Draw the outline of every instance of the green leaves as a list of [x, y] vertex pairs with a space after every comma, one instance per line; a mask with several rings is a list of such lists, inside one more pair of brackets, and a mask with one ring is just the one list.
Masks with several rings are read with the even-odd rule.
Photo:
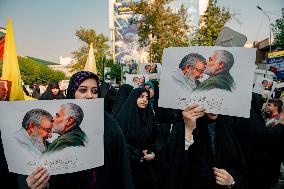
[[217, 38], [223, 26], [231, 19], [231, 15], [230, 12], [223, 7], [222, 8], [217, 6], [217, 0], [209, 0], [209, 3], [204, 15], [201, 17], [200, 22], [200, 26], [202, 26], [198, 29], [196, 29], [195, 33], [192, 37], [190, 42], [192, 45], [209, 46], [214, 46]]
[[282, 8], [282, 18], [276, 19], [275, 23], [271, 25], [273, 26], [272, 27], [275, 38], [273, 43], [283, 48], [284, 48], [284, 8]]
[[[104, 59], [105, 56], [110, 56], [110, 52], [109, 51], [110, 47], [106, 44], [109, 40], [108, 37], [107, 37], [102, 34], [97, 34], [95, 30], [93, 29], [85, 29], [81, 27], [80, 29], [76, 31], [75, 35], [84, 43], [79, 49], [79, 50], [72, 52], [73, 56], [73, 58], [78, 62], [70, 66], [72, 72], [73, 71], [79, 71], [83, 69], [85, 65], [87, 59], [89, 48], [90, 43], [93, 43], [95, 55], [97, 66], [102, 63], [99, 62]], [[104, 73], [99, 70], [99, 74], [102, 75]]]
[[133, 7], [135, 13], [143, 15], [143, 19], [138, 22], [138, 29], [139, 41], [142, 46], [149, 46], [149, 53], [148, 62], [162, 62], [162, 55], [163, 49], [168, 47], [187, 46], [189, 43], [188, 37], [188, 33], [191, 27], [187, 23], [187, 17], [186, 10], [183, 6], [176, 14], [169, 8], [165, 8], [165, 0], [156, 0], [151, 4], [146, 3], [148, 2], [142, 1]]
[[50, 68], [46, 67], [48, 66], [41, 65], [34, 60], [30, 58], [27, 58], [18, 56], [18, 61], [20, 69], [21, 74], [21, 78], [24, 82], [27, 85], [31, 85], [37, 83], [42, 84], [46, 84], [51, 80], [53, 79], [58, 81], [62, 80], [66, 78], [64, 73], [59, 71], [55, 71]]

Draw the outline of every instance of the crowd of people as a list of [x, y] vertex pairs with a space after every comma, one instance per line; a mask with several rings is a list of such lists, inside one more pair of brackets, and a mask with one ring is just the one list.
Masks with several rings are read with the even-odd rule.
[[[77, 99], [95, 99], [103, 96], [105, 105], [104, 122], [104, 166], [77, 172], [50, 176], [44, 167], [38, 167], [29, 175], [22, 175], [9, 173], [2, 144], [0, 145], [1, 175], [1, 180], [11, 188], [31, 188], [35, 189], [48, 188], [79, 188], [112, 189], [116, 188], [129, 189], [147, 188], [152, 189], [183, 189], [187, 188], [200, 189], [234, 188], [239, 189], [270, 189], [276, 186], [279, 179], [283, 179], [283, 172], [281, 175], [281, 164], [284, 160], [284, 154], [282, 150], [284, 143], [284, 119], [283, 102], [277, 98], [263, 99], [261, 95], [253, 93], [249, 118], [245, 118], [207, 113], [203, 107], [197, 104], [190, 105], [183, 110], [158, 107], [159, 91], [159, 82], [155, 80], [149, 80], [136, 89], [125, 83], [117, 91], [105, 82], [100, 83], [97, 74], [85, 71], [74, 73], [70, 79], [66, 96], [61, 92], [57, 81], [50, 81], [46, 90], [42, 95], [36, 94], [40, 100]], [[60, 112], [64, 112], [65, 106], [52, 118], [50, 114], [42, 112], [49, 120], [53, 119], [53, 128], [41, 129], [43, 139], [51, 138], [52, 132], [58, 132], [59, 136], [56, 140], [58, 146], [74, 129], [70, 127], [59, 130], [58, 127], [64, 119], [60, 119]], [[44, 143], [42, 151], [55, 150], [55, 144]], [[23, 125], [22, 132], [28, 132], [28, 123]], [[35, 130], [40, 130], [41, 123], [36, 124]], [[199, 69], [204, 69], [201, 60]], [[180, 68], [186, 69], [181, 64]]]

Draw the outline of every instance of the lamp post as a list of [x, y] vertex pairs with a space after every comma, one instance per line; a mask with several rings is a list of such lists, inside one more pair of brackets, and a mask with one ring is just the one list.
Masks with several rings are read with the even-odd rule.
[[271, 52], [271, 28], [270, 19], [269, 15], [265, 12], [263, 10], [260, 6], [256, 6], [266, 17], [267, 15], [267, 17], [269, 21], [269, 52]]

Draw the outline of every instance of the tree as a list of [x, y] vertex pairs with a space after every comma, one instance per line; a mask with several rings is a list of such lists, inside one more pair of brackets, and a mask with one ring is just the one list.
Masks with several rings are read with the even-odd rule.
[[48, 66], [41, 65], [34, 60], [30, 59], [32, 58], [27, 58], [18, 56], [18, 60], [21, 76], [21, 78], [26, 85], [31, 85], [36, 83], [43, 84], [47, 84], [51, 79], [58, 81], [65, 79], [66, 79], [66, 77], [64, 73], [59, 71], [55, 71], [50, 68], [46, 67]]
[[209, 0], [207, 10], [206, 10], [204, 15], [201, 17], [200, 22], [200, 28], [196, 29], [195, 33], [192, 37], [191, 42], [192, 45], [209, 46], [214, 46], [217, 38], [221, 30], [226, 23], [231, 19], [231, 15], [230, 12], [223, 7], [221, 8], [217, 6], [217, 0]]
[[189, 42], [188, 38], [188, 34], [191, 28], [187, 23], [188, 20], [186, 10], [183, 5], [177, 13], [170, 9], [165, 7], [166, 1], [164, 0], [156, 0], [152, 3], [148, 3], [143, 0], [141, 2], [132, 6], [132, 7], [136, 14], [142, 14], [142, 19], [137, 21], [138, 23], [138, 29], [139, 41], [142, 47], [143, 46], [149, 47], [149, 53], [148, 62], [162, 62], [162, 57], [163, 49], [169, 47], [175, 47], [188, 46]]
[[[105, 59], [105, 56], [110, 56], [109, 48], [111, 48], [106, 44], [109, 40], [108, 37], [107, 37], [102, 34], [97, 34], [95, 30], [93, 29], [85, 29], [81, 27], [79, 30], [77, 30], [75, 35], [84, 43], [80, 48], [78, 51], [72, 52], [73, 56], [73, 57], [76, 61], [76, 63], [72, 65], [71, 66], [71, 70], [74, 71], [78, 71], [83, 70], [84, 67], [86, 62], [89, 50], [89, 46], [92, 41], [92, 44], [93, 42], [96, 61], [96, 63], [98, 67], [102, 64]], [[104, 75], [103, 74], [102, 70], [99, 70], [100, 75]]]
[[106, 67], [110, 67], [111, 69], [111, 74], [110, 72], [111, 79], [117, 78], [116, 79], [116, 81], [120, 81], [120, 65], [118, 64], [114, 64], [113, 60], [112, 59], [108, 59], [104, 57], [100, 62], [100, 64], [97, 64], [97, 69], [99, 74], [99, 78], [102, 82], [105, 78], [104, 77], [104, 68]]
[[273, 31], [275, 38], [273, 43], [283, 48], [281, 49], [284, 49], [284, 8], [282, 8], [282, 18], [276, 19], [275, 23], [273, 25], [272, 23], [273, 29]]

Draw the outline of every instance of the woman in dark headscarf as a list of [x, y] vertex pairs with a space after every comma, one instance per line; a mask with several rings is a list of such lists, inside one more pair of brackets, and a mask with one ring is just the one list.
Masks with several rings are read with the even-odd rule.
[[229, 188], [244, 189], [248, 189], [248, 170], [247, 163], [239, 142], [232, 128], [234, 124], [234, 118], [227, 116], [212, 114], [207, 113], [204, 117], [205, 112], [202, 106], [195, 105], [191, 105], [184, 110], [183, 113], [184, 122], [180, 122], [175, 125], [174, 130], [171, 135], [168, 143], [164, 145], [158, 160], [159, 164], [161, 188], [170, 189], [182, 189], [187, 188], [202, 189], [206, 188], [215, 189]]
[[122, 85], [121, 85], [117, 93], [113, 107], [112, 111], [112, 115], [114, 119], [115, 119], [125, 101], [129, 95], [133, 88], [134, 87], [128, 84], [124, 84]]
[[128, 146], [128, 150], [133, 178], [135, 189], [145, 188], [149, 188], [150, 185], [152, 189], [157, 188], [157, 181], [155, 172], [153, 166], [155, 156], [159, 151], [161, 147], [161, 136], [160, 131], [154, 120], [153, 113], [152, 109], [148, 103], [149, 101], [149, 92], [144, 88], [137, 88], [133, 89], [120, 111], [116, 118], [124, 134]]
[[[89, 189], [112, 189], [117, 188], [132, 189], [133, 187], [129, 161], [127, 154], [127, 150], [124, 138], [121, 130], [115, 121], [105, 112], [104, 119], [104, 165], [93, 169], [72, 173], [52, 176], [50, 180], [50, 188], [56, 188], [82, 189], [80, 188]], [[81, 71], [76, 73], [71, 77], [67, 91], [67, 99], [94, 99], [100, 97], [99, 82], [98, 76], [93, 73], [85, 71]], [[30, 178], [28, 181], [29, 185], [31, 186], [38, 180]]]
[[39, 98], [39, 100], [46, 100], [61, 99], [65, 99], [65, 97], [61, 90], [60, 90], [58, 82], [54, 80], [51, 80], [48, 85], [47, 89], [46, 90]]
[[112, 109], [115, 101], [116, 93], [117, 95], [117, 90], [109, 83], [105, 82], [101, 82], [100, 86], [101, 98], [104, 98], [104, 109], [107, 113], [111, 114]]

